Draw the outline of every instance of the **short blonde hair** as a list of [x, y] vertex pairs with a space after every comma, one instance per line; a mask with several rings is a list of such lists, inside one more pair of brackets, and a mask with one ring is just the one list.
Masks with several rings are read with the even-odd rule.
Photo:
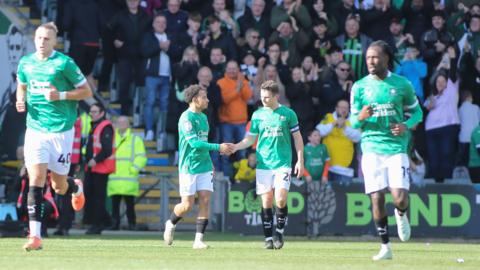
[[44, 23], [39, 26], [38, 25], [37, 31], [40, 28], [45, 28], [45, 29], [53, 31], [55, 34], [56, 36], [58, 33], [58, 28], [53, 21], [51, 22]]

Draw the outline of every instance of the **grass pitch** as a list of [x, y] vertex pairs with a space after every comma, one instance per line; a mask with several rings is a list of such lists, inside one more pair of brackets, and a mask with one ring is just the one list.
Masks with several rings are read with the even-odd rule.
[[392, 239], [394, 259], [390, 261], [373, 262], [370, 257], [377, 253], [380, 245], [377, 241], [368, 240], [364, 241], [360, 238], [323, 238], [316, 240], [310, 240], [286, 236], [283, 250], [263, 250], [262, 236], [241, 236], [232, 234], [206, 233], [206, 241], [211, 247], [207, 250], [192, 250], [194, 232], [186, 232], [176, 233], [173, 247], [164, 246], [160, 231], [158, 234], [142, 235], [110, 235], [97, 237], [81, 236], [72, 236], [68, 238], [57, 238], [51, 237], [44, 240], [43, 245], [44, 249], [40, 251], [25, 252], [21, 248], [26, 239], [21, 238], [0, 238], [0, 270], [13, 269], [17, 270], [26, 269], [116, 269], [219, 269], [226, 270], [237, 269], [246, 270], [269, 269], [276, 270], [283, 269], [294, 270], [335, 269], [380, 269], [385, 270], [406, 269], [480, 269], [480, 244], [472, 242], [445, 243], [438, 240], [430, 243], [425, 239], [418, 239], [405, 243], [399, 243], [397, 239]]

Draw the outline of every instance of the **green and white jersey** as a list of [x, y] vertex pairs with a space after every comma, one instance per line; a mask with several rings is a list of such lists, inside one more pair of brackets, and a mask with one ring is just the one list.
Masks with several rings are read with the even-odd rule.
[[479, 147], [480, 149], [480, 126], [477, 126], [472, 132], [471, 136], [471, 140], [469, 148], [469, 162], [468, 166], [471, 167], [480, 167], [480, 155], [478, 149]]
[[321, 180], [324, 168], [326, 161], [330, 160], [326, 146], [324, 144], [320, 144], [316, 146], [314, 146], [309, 143], [305, 146], [304, 153], [304, 157], [305, 167], [310, 174], [313, 180]]
[[219, 144], [211, 144], [207, 142], [208, 138], [209, 128], [207, 117], [204, 113], [196, 113], [189, 109], [181, 114], [178, 125], [179, 135], [179, 173], [186, 174], [198, 174], [208, 172], [213, 170], [213, 165], [208, 151], [218, 151], [220, 147]]
[[18, 65], [17, 78], [18, 84], [27, 85], [27, 99], [26, 103], [27, 111], [27, 127], [34, 130], [50, 133], [57, 133], [66, 131], [72, 129], [77, 117], [77, 101], [71, 100], [47, 101], [44, 95], [46, 91], [50, 91], [52, 85], [60, 92], [70, 91], [85, 83], [86, 79], [79, 68], [71, 58], [59, 52], [53, 51], [51, 56], [44, 60], [39, 60], [34, 53], [22, 57]]
[[298, 119], [294, 111], [289, 108], [280, 105], [279, 107], [274, 110], [267, 107], [262, 107], [258, 109], [253, 113], [251, 121], [251, 127], [249, 133], [254, 136], [258, 135], [257, 152], [257, 169], [272, 170], [280, 168], [291, 168], [292, 157], [291, 142], [291, 133], [299, 131]]
[[[368, 75], [355, 83], [352, 88], [351, 101], [351, 113], [350, 120], [353, 127], [362, 129], [362, 137], [361, 141], [362, 151], [366, 153], [388, 154], [407, 153], [408, 138], [407, 131], [400, 136], [394, 136], [390, 129], [390, 125], [397, 123], [404, 123], [409, 129], [422, 121], [422, 112], [415, 94], [414, 89], [410, 82], [406, 78], [390, 72], [384, 80], [378, 80], [371, 75]], [[373, 115], [365, 120], [359, 121], [358, 116], [363, 107], [371, 104], [373, 111]], [[411, 117], [405, 121], [404, 111], [411, 111]]]

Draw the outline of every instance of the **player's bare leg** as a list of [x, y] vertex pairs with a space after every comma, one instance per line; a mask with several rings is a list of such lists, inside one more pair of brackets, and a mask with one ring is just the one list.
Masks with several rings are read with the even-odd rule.
[[23, 249], [27, 251], [36, 250], [42, 249], [41, 232], [41, 226], [43, 202], [43, 188], [45, 184], [47, 173], [47, 164], [36, 164], [27, 166], [27, 171], [29, 175], [29, 191], [27, 196], [27, 202], [29, 221], [29, 234], [28, 239], [26, 244], [24, 244]]
[[182, 218], [183, 216], [191, 210], [194, 204], [195, 196], [182, 196], [180, 204], [175, 205], [174, 209], [171, 214], [170, 218], [165, 222], [165, 228], [163, 236], [164, 241], [167, 245], [171, 245], [173, 242], [174, 233], [176, 225]]
[[196, 231], [195, 240], [193, 245], [193, 249], [205, 249], [209, 247], [208, 245], [203, 242], [203, 238], [205, 230], [208, 224], [208, 218], [209, 216], [211, 191], [203, 190], [198, 191], [199, 199], [199, 211], [196, 222]]
[[286, 221], [288, 215], [287, 198], [288, 194], [288, 190], [281, 188], [275, 191], [276, 213], [277, 222], [274, 241], [273, 242], [275, 249], [281, 249], [284, 244], [283, 238]]
[[84, 207], [85, 201], [85, 197], [83, 191], [83, 184], [80, 179], [76, 179], [70, 178], [66, 175], [61, 175], [56, 173], [52, 171], [51, 173], [52, 187], [56, 194], [62, 195], [67, 194], [72, 194], [72, 206], [75, 211], [80, 211]]

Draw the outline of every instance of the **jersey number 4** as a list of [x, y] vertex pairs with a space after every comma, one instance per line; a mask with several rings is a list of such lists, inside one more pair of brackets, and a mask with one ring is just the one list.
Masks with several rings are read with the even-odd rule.
[[69, 164], [70, 162], [70, 158], [71, 154], [69, 152], [65, 157], [62, 153], [59, 157], [57, 161], [58, 162], [64, 164]]

